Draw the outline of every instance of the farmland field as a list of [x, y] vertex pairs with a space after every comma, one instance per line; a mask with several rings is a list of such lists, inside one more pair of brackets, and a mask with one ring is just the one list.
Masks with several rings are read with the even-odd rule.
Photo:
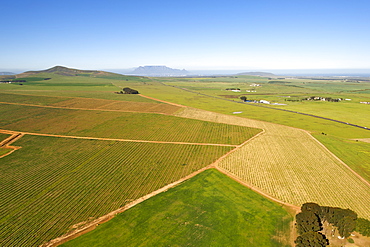
[[4, 155], [10, 152], [11, 150], [12, 152], [12, 149], [4, 148], [0, 148], [0, 158], [3, 154]]
[[[137, 99], [130, 101], [135, 98], [126, 98], [129, 101], [118, 100], [106, 100], [102, 99], [82, 98], [59, 97], [41, 96], [26, 95], [12, 94], [8, 94], [0, 93], [0, 102], [4, 102], [9, 103], [18, 104], [47, 106], [57, 108], [87, 109], [94, 109], [118, 111], [127, 112], [145, 112], [152, 113], [171, 114], [179, 110], [180, 107], [168, 104], [164, 104], [158, 101], [146, 102], [144, 97], [137, 96], [139, 99], [142, 98], [144, 102], [141, 102]], [[122, 98], [125, 98], [123, 95]]]
[[[0, 146], [0, 158], [3, 154], [4, 155], [11, 151], [11, 149], [1, 147], [1, 144]], [[0, 133], [0, 143], [4, 140], [10, 136], [9, 134]]]
[[8, 134], [0, 133], [0, 142], [9, 137], [11, 135]]
[[313, 201], [323, 205], [327, 205], [353, 209], [361, 217], [370, 219], [370, 213], [368, 206], [370, 202], [370, 184], [361, 180], [338, 160], [335, 156], [330, 153], [317, 141], [304, 131], [290, 127], [225, 115], [197, 110], [193, 110], [189, 108], [182, 112], [182, 116], [217, 122], [238, 124], [246, 126], [265, 129], [265, 133], [252, 140], [242, 147], [219, 162], [218, 166], [235, 175], [253, 187], [258, 188], [272, 196], [293, 205], [300, 205], [306, 202]]
[[359, 174], [368, 181], [370, 181], [370, 161], [369, 157], [370, 153], [370, 143], [359, 141], [355, 139], [351, 140], [340, 138], [334, 136], [322, 135], [314, 135], [316, 139], [317, 139], [322, 143], [332, 152], [348, 165]]
[[[145, 84], [150, 80], [145, 78], [119, 75], [109, 77], [105, 76], [100, 77], [69, 76], [65, 76], [48, 73], [38, 75], [35, 81], [35, 77], [18, 78], [21, 79], [28, 80], [23, 85], [13, 84], [0, 84], [0, 91], [6, 93], [25, 95], [44, 96], [48, 97], [52, 96], [65, 97], [73, 97], [92, 98], [114, 100], [146, 102], [153, 102], [152, 100], [146, 99], [136, 95], [128, 95], [114, 94], [114, 92], [120, 91], [124, 87], [129, 86], [132, 84]], [[118, 80], [124, 81], [123, 87], [118, 87], [114, 84]], [[43, 78], [52, 78], [49, 80], [43, 80]]]
[[[369, 101], [370, 82], [323, 81], [308, 79], [270, 80], [260, 77], [247, 76], [208, 78], [151, 78], [84, 73], [67, 76], [49, 74], [29, 75], [23, 85], [0, 84], [0, 129], [24, 132], [30, 132], [13, 144], [22, 148], [0, 159], [0, 201], [0, 241], [4, 246], [25, 245], [37, 245], [48, 241], [129, 203], [212, 163], [233, 148], [259, 133], [261, 134], [238, 147], [226, 157], [215, 164], [219, 169], [243, 181], [246, 185], [281, 201], [299, 206], [305, 202], [312, 201], [320, 204], [353, 209], [362, 217], [369, 219], [370, 191], [369, 144], [356, 139], [370, 138], [370, 131], [322, 119], [274, 109], [284, 109], [319, 115], [366, 126], [369, 120], [368, 106], [358, 102]], [[172, 214], [176, 208], [170, 202], [167, 209], [157, 215], [155, 210], [150, 213], [153, 217], [140, 218], [140, 205], [129, 210], [131, 219], [147, 220], [157, 225], [166, 224], [172, 232], [162, 239], [169, 245], [176, 237], [192, 235], [186, 231], [191, 231], [206, 242], [210, 236], [218, 238], [221, 243], [227, 243], [227, 229], [216, 228], [222, 225], [212, 224], [214, 228], [198, 230], [195, 221], [183, 232], [175, 228], [162, 216], [168, 213]], [[200, 185], [201, 181], [197, 177], [196, 182], [184, 183], [185, 190], [196, 199], [195, 193], [217, 203], [222, 196], [240, 192], [254, 198], [249, 189], [235, 189], [229, 179], [220, 178], [214, 170], [199, 175], [204, 181], [223, 184], [224, 188]], [[224, 197], [225, 203], [233, 212], [222, 206], [213, 216], [220, 214], [219, 218], [205, 219], [221, 222], [233, 214], [240, 215], [241, 211], [252, 210], [247, 203], [239, 204], [245, 198], [240, 195], [236, 201], [238, 205], [230, 205]], [[247, 236], [248, 240], [266, 239], [266, 244], [256, 246], [275, 246], [270, 237], [287, 228], [280, 225], [265, 231], [265, 235]], [[334, 102], [316, 102], [298, 101], [303, 97], [311, 95], [348, 98], [352, 101]], [[134, 95], [114, 94], [124, 87], [134, 88], [144, 95], [189, 107], [181, 107]], [[250, 99], [261, 99], [288, 104], [284, 106], [276, 106], [241, 102], [240, 95], [245, 95]], [[189, 217], [194, 220], [190, 205], [182, 204], [187, 197], [177, 198], [185, 222], [190, 222]], [[289, 219], [268, 214], [263, 217], [267, 226], [271, 227], [270, 218], [281, 225]], [[140, 143], [135, 141], [187, 142], [182, 144], [158, 143]], [[198, 207], [205, 212], [208, 207], [207, 200], [197, 199], [202, 204]], [[261, 84], [253, 94], [245, 92], [255, 83]], [[237, 93], [225, 90], [231, 87], [240, 87], [243, 92]], [[129, 234], [143, 234], [140, 224]], [[159, 205], [150, 203], [160, 200], [155, 197], [147, 203], [157, 210]], [[44, 137], [36, 134], [65, 135], [65, 137]], [[66, 138], [66, 136], [91, 138], [91, 140]], [[346, 164], [361, 175], [363, 179], [349, 169]], [[97, 140], [92, 138], [109, 138], [118, 140]], [[147, 239], [156, 236], [148, 231]], [[180, 186], [173, 191], [184, 191]], [[260, 205], [258, 201], [253, 200], [253, 205]], [[331, 152], [338, 156], [345, 164], [335, 157]], [[136, 239], [137, 235], [125, 236]], [[222, 144], [215, 147], [207, 144]], [[114, 229], [115, 224], [107, 223]], [[320, 144], [312, 135], [327, 147]]]
[[[246, 93], [236, 93], [225, 91], [228, 87], [239, 86], [231, 81], [220, 83], [208, 83], [214, 88], [213, 93], [199, 89], [194, 90], [190, 92], [182, 90], [184, 82], [177, 87], [168, 86], [158, 83], [155, 85], [136, 86], [145, 94], [157, 98], [180, 104], [211, 111], [227, 114], [231, 114], [234, 112], [243, 112], [238, 116], [277, 123], [319, 133], [323, 132], [350, 138], [370, 137], [370, 131], [365, 131], [325, 120], [302, 115], [298, 115], [294, 113], [274, 110], [274, 108], [279, 108], [298, 111], [315, 114], [324, 117], [332, 117], [337, 120], [348, 121], [355, 124], [362, 124], [366, 126], [369, 120], [368, 105], [360, 104], [359, 101], [369, 101], [369, 94], [350, 94], [350, 90], [345, 92], [332, 94], [330, 96], [333, 97], [351, 98], [353, 101], [339, 102], [285, 102], [288, 96], [297, 97], [301, 98], [315, 95], [329, 96], [327, 92], [324, 90], [330, 87], [325, 84], [321, 91], [306, 89], [305, 93], [298, 94], [293, 91], [294, 87], [281, 85], [282, 90], [276, 90], [277, 85], [267, 83], [266, 78], [254, 79], [254, 77], [245, 77], [244, 82], [244, 89], [250, 89], [250, 84], [255, 83], [261, 83], [262, 86], [255, 90], [264, 90], [265, 94], [255, 95], [246, 95]], [[272, 100], [272, 102], [285, 103], [289, 105], [285, 106], [276, 106], [261, 104], [243, 104], [239, 98], [241, 94], [251, 99], [262, 100], [271, 97], [277, 101]], [[224, 100], [220, 99], [221, 94], [235, 95], [235, 99], [224, 98]], [[195, 85], [198, 83], [196, 79], [183, 79], [188, 81], [188, 86]], [[167, 79], [166, 84], [173, 85], [177, 85], [179, 81]], [[310, 83], [301, 81], [294, 84], [304, 87]], [[359, 84], [370, 89], [370, 82]], [[351, 89], [355, 89], [357, 84], [351, 86]], [[237, 78], [234, 80], [240, 80], [243, 78]], [[198, 94], [200, 93], [206, 93], [206, 95]], [[336, 84], [329, 84], [334, 87]]]
[[84, 140], [64, 138], [32, 136], [26, 135], [13, 144], [23, 147], [12, 154], [1, 158], [0, 175], [1, 190], [0, 223], [0, 237], [2, 246], [35, 246], [59, 236], [72, 229], [72, 225], [86, 221], [90, 221], [122, 206], [138, 198], [177, 180], [211, 163], [231, 149], [231, 147], [183, 145]]
[[214, 123], [156, 114], [140, 113], [115, 112], [80, 110], [46, 108], [29, 106], [0, 104], [0, 128], [8, 130], [52, 134], [99, 137], [106, 138], [113, 138], [141, 140], [204, 143], [239, 144], [258, 133], [260, 130], [252, 129], [239, 126]]
[[291, 217], [282, 207], [270, 201], [232, 180], [214, 169], [210, 169], [199, 174], [180, 185], [150, 199], [122, 213], [110, 221], [98, 227], [94, 230], [61, 246], [254, 246], [258, 247], [277, 246], [289, 246], [289, 233]]

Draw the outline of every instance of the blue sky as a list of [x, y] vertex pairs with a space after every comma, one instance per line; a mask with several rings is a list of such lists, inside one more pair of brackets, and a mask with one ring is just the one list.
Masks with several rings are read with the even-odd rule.
[[370, 23], [369, 19], [370, 1], [364, 0], [320, 0], [270, 1], [266, 0], [252, 1], [216, 1], [201, 0], [173, 1], [118, 1], [114, 0], [98, 1], [93, 0], [87, 1], [75, 0], [56, 1], [34, 0], [30, 1], [8, 0], [2, 2], [0, 53], [0, 67], [1, 71], [16, 69], [44, 69], [57, 65], [83, 69], [121, 69], [147, 65], [165, 65], [173, 68], [196, 69], [243, 69], [247, 70], [264, 69], [304, 69], [359, 68], [370, 69]]

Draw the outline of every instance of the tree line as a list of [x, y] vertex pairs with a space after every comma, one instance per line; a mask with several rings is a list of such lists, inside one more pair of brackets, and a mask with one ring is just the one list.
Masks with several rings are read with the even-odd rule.
[[122, 89], [123, 90], [119, 92], [115, 92], [115, 93], [120, 94], [138, 94], [140, 93], [136, 90], [126, 87]]

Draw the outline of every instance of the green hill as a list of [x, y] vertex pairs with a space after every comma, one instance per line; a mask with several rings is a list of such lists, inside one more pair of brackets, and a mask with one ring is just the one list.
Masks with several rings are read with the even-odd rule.
[[56, 66], [45, 70], [35, 71], [29, 71], [22, 73], [16, 76], [19, 78], [27, 77], [40, 74], [53, 74], [65, 76], [89, 76], [94, 77], [101, 76], [105, 76], [118, 75], [113, 73], [96, 70], [82, 70], [60, 66]]

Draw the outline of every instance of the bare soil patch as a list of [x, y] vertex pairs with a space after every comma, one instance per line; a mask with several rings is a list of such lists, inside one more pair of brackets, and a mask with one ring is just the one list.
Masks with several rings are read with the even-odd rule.
[[352, 140], [365, 142], [367, 143], [370, 143], [370, 138], [365, 138], [361, 139], [354, 139]]

